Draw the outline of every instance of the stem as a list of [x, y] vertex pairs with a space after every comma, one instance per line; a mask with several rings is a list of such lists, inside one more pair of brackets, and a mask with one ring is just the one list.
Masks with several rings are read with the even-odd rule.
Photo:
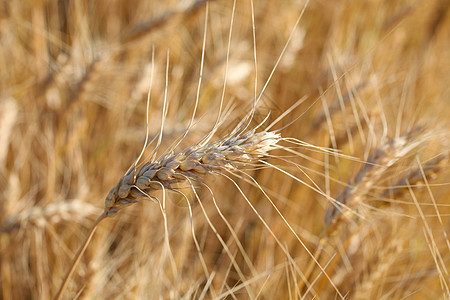
[[[311, 261], [306, 271], [304, 276], [306, 277], [307, 281], [309, 280], [312, 273], [313, 272], [316, 265], [315, 261], [319, 261], [323, 252], [324, 247], [328, 241], [328, 237], [324, 236], [326, 237], [322, 237], [319, 243], [319, 247], [318, 247], [313, 255], [313, 257], [316, 259]], [[305, 282], [300, 282], [298, 290], [302, 291], [305, 284]], [[310, 289], [308, 288], [307, 292]]]
[[75, 269], [91, 240], [99, 223], [108, 216], [106, 215], [104, 211], [96, 220], [90, 229], [87, 237], [78, 251], [75, 256], [69, 269], [66, 274], [56, 295], [54, 299], [57, 300], [61, 300], [65, 289], [68, 283], [70, 278], [75, 270]]

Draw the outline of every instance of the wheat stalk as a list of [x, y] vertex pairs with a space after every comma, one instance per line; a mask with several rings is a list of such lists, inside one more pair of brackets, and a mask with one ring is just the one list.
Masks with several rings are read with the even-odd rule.
[[80, 248], [63, 280], [55, 299], [61, 299], [69, 280], [88, 245], [97, 227], [104, 218], [113, 216], [123, 208], [145, 199], [157, 199], [150, 195], [153, 191], [161, 189], [176, 190], [179, 185], [187, 183], [192, 186], [192, 180], [198, 180], [208, 174], [222, 170], [232, 171], [250, 166], [267, 157], [271, 150], [278, 148], [277, 144], [282, 139], [280, 134], [274, 131], [262, 131], [258, 132], [254, 129], [241, 134], [237, 133], [231, 135], [226, 138], [213, 143], [207, 143], [208, 139], [203, 142], [177, 154], [167, 154], [154, 161], [150, 160], [138, 168], [136, 165], [127, 172], [111, 190], [105, 200], [105, 208], [103, 213], [95, 222], [91, 228], [85, 241]]

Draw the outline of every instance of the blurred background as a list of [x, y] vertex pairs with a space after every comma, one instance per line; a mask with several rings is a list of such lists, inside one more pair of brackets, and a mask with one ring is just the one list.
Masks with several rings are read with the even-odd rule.
[[[247, 0], [234, 2], [227, 0], [203, 1], [46, 1], [2, 1], [0, 10], [0, 299], [49, 299], [54, 296], [73, 257], [95, 219], [102, 213], [105, 196], [139, 155], [146, 136], [146, 98], [152, 81], [149, 115], [149, 139], [155, 138], [161, 127], [164, 99], [167, 92], [168, 111], [164, 124], [164, 147], [183, 134], [194, 110], [201, 68], [203, 74], [194, 126], [180, 149], [198, 140], [214, 126], [222, 94], [230, 115], [215, 137], [228, 133], [252, 106], [255, 97], [268, 82], [257, 109], [254, 125], [269, 113], [273, 121], [303, 97], [307, 98], [277, 124], [276, 129], [295, 121], [281, 131], [282, 136], [295, 138], [318, 146], [337, 149], [348, 158], [285, 144], [291, 151], [275, 152], [279, 158], [273, 162], [289, 174], [266, 168], [248, 171], [267, 193], [304, 245], [298, 240], [259, 188], [233, 177], [268, 226], [263, 224], [233, 183], [219, 175], [205, 178], [219, 207], [215, 207], [210, 191], [198, 189], [204, 210], [192, 200], [192, 222], [187, 205], [175, 194], [167, 193], [168, 244], [165, 240], [164, 220], [157, 204], [143, 201], [102, 222], [67, 288], [65, 299], [298, 299], [332, 299], [344, 296], [349, 299], [444, 299], [450, 297], [449, 271], [450, 265], [450, 174], [448, 161], [450, 100], [450, 18], [448, 0], [351, 1]], [[345, 204], [345, 209], [333, 209], [331, 197]], [[327, 198], [299, 181], [321, 189]], [[204, 36], [206, 40], [203, 69], [201, 63]], [[328, 272], [328, 280], [311, 256]], [[280, 56], [280, 61], [269, 83], [268, 79]], [[305, 8], [298, 26], [294, 25]]]

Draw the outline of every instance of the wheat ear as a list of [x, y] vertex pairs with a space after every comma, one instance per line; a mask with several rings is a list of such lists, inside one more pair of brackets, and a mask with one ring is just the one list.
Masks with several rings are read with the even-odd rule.
[[388, 142], [380, 146], [369, 158], [367, 162], [357, 174], [353, 181], [349, 183], [343, 192], [337, 196], [337, 200], [326, 212], [324, 221], [330, 233], [336, 230], [340, 222], [352, 214], [357, 216], [357, 210], [355, 210], [362, 202], [378, 180], [382, 178], [386, 170], [391, 167], [401, 159], [428, 139], [430, 135], [421, 134], [419, 127], [405, 134], [405, 135], [393, 138]]
[[166, 155], [154, 162], [149, 162], [138, 168], [131, 169], [111, 190], [105, 200], [105, 216], [113, 216], [122, 208], [145, 199], [154, 198], [148, 194], [158, 189], [176, 190], [179, 185], [187, 182], [187, 178], [196, 179], [214, 171], [223, 169], [232, 170], [244, 168], [257, 162], [262, 158], [268, 155], [269, 151], [275, 148], [281, 137], [278, 133], [262, 131], [257, 133], [253, 130], [241, 135], [233, 136], [211, 144], [193, 146], [177, 154]]
[[253, 165], [268, 155], [271, 150], [277, 148], [277, 143], [282, 139], [280, 134], [268, 131], [255, 132], [257, 130], [251, 130], [243, 134], [232, 135], [211, 144], [198, 144], [176, 154], [169, 153], [154, 161], [150, 161], [129, 170], [110, 191], [105, 200], [105, 208], [103, 213], [95, 222], [91, 228], [85, 241], [77, 253], [65, 277], [55, 298], [57, 300], [61, 299], [69, 280], [88, 245], [99, 223], [106, 218], [115, 215], [120, 209], [145, 199], [157, 199], [150, 195], [152, 191], [162, 189], [175, 190], [183, 183], [189, 184], [191, 180], [198, 180], [209, 173], [225, 170], [231, 171]]

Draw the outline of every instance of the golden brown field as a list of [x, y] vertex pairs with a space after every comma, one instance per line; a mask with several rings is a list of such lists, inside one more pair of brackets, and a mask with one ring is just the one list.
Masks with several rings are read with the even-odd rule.
[[[101, 222], [62, 296], [67, 299], [450, 299], [450, 117], [450, 7], [447, 0], [349, 1], [260, 0], [170, 1], [38, 1], [2, 0], [0, 8], [0, 272], [1, 299], [50, 299], [55, 297], [69, 266], [95, 220], [103, 212], [106, 196], [138, 158], [145, 143], [147, 94], [151, 86], [148, 134], [149, 144], [140, 162], [153, 161], [156, 169], [165, 164], [161, 155], [192, 150], [206, 134], [204, 145], [217, 145], [212, 163], [204, 156], [195, 160], [196, 170], [175, 165], [169, 178], [158, 173], [148, 191], [157, 201], [143, 200], [124, 208], [124, 202], [110, 204], [121, 211]], [[248, 142], [238, 158], [220, 154], [229, 144], [238, 145], [229, 135], [242, 135], [256, 126], [256, 132], [279, 130], [282, 138], [267, 150]], [[123, 197], [141, 196], [135, 176]], [[242, 121], [250, 120], [239, 134], [232, 131]], [[162, 132], [162, 139], [156, 155], [152, 156]]]

